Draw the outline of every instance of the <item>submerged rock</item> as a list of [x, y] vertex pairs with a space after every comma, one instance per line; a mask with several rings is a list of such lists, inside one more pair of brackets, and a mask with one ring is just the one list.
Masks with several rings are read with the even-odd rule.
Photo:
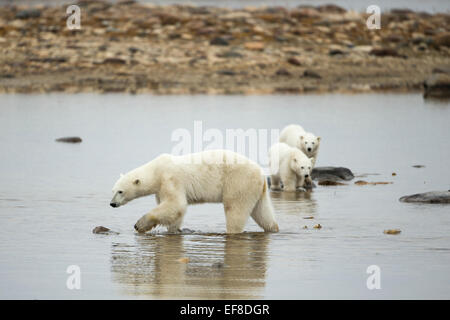
[[81, 143], [82, 141], [83, 140], [79, 137], [61, 137], [63, 138], [59, 138], [54, 141], [60, 142], [69, 143]]
[[399, 201], [403, 202], [414, 203], [450, 203], [450, 190], [446, 190], [448, 191], [433, 191], [422, 193], [404, 196], [399, 199]]
[[338, 181], [326, 180], [322, 180], [318, 182], [319, 185], [324, 186], [335, 186], [346, 185], [348, 184], [337, 182]]
[[354, 183], [357, 185], [381, 185], [392, 184], [392, 182], [368, 182], [363, 180], [359, 180]]
[[342, 167], [317, 167], [312, 170], [312, 179], [315, 180], [322, 181], [326, 180], [331, 181], [336, 181], [343, 180], [347, 181], [351, 180], [355, 177], [354, 176], [350, 169]]

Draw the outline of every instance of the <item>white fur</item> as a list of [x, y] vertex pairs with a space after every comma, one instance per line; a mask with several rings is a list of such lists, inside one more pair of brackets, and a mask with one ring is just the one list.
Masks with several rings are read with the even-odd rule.
[[139, 197], [155, 194], [158, 206], [137, 221], [135, 228], [138, 232], [146, 232], [158, 225], [165, 225], [171, 233], [180, 229], [188, 204], [205, 203], [203, 202], [223, 203], [226, 217], [227, 233], [242, 233], [250, 215], [260, 227], [266, 231], [278, 232], [278, 227], [267, 188], [267, 183], [260, 166], [245, 157], [230, 151], [222, 150], [210, 150], [194, 154], [182, 156], [175, 156], [164, 154], [146, 164], [127, 173], [116, 182], [113, 189], [114, 195], [110, 205], [117, 207]]
[[269, 157], [271, 172], [271, 190], [281, 190], [280, 182], [282, 182], [285, 191], [296, 191], [296, 189], [305, 187], [305, 181], [311, 182], [311, 178], [312, 162], [302, 151], [285, 143], [276, 143], [269, 149]]
[[316, 137], [313, 133], [307, 132], [299, 125], [287, 125], [282, 131], [280, 135], [279, 141], [287, 144], [292, 147], [295, 147], [299, 149], [306, 155], [311, 158], [313, 167], [314, 167], [316, 162], [320, 143], [321, 137]]

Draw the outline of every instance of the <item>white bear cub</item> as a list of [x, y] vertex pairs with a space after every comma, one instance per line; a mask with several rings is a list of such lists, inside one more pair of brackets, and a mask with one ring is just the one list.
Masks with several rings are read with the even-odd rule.
[[134, 199], [145, 196], [155, 194], [158, 206], [137, 221], [134, 228], [139, 232], [146, 232], [158, 225], [166, 226], [170, 232], [176, 232], [180, 229], [188, 204], [211, 202], [216, 203], [223, 203], [225, 212], [227, 233], [238, 233], [243, 232], [246, 222], [250, 216], [264, 231], [278, 232], [278, 225], [275, 219], [266, 181], [260, 166], [247, 158], [231, 151], [221, 150], [209, 150], [202, 152], [179, 156], [164, 154], [120, 177], [113, 187], [113, 197], [110, 203], [111, 207], [119, 207]]
[[312, 163], [311, 159], [306, 156], [303, 152], [296, 148], [290, 146], [285, 143], [276, 143], [269, 149], [269, 158], [271, 174], [271, 190], [281, 190], [281, 186], [280, 181], [283, 185], [285, 191], [293, 192], [298, 188], [305, 188], [305, 182], [312, 183], [311, 177]]
[[299, 149], [312, 160], [312, 166], [314, 167], [317, 159], [318, 151], [321, 139], [321, 137], [316, 137], [313, 133], [307, 132], [299, 125], [287, 125], [282, 131], [280, 135], [279, 141], [287, 144], [292, 147], [295, 147]]

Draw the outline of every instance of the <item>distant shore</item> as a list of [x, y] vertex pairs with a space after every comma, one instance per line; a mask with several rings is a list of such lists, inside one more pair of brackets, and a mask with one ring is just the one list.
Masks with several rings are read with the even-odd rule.
[[369, 30], [366, 25], [368, 14], [348, 11], [334, 5], [296, 8], [264, 8], [230, 9], [173, 5], [169, 6], [144, 5], [128, 1], [119, 4], [81, 1], [81, 30], [69, 30], [66, 26], [66, 7], [37, 7], [33, 9], [15, 6], [0, 8], [0, 93], [69, 92], [108, 92], [174, 94], [291, 94], [337, 92], [419, 91], [434, 69], [450, 69], [450, 14], [440, 13], [434, 14], [418, 13], [407, 10], [395, 10], [381, 15], [381, 30]]

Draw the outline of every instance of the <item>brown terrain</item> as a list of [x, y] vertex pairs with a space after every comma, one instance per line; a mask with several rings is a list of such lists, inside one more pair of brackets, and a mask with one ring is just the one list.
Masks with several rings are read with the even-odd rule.
[[0, 7], [0, 92], [115, 92], [169, 94], [263, 94], [325, 92], [422, 91], [424, 81], [434, 73], [434, 81], [448, 90], [450, 63], [450, 14], [431, 14], [400, 10], [382, 13], [380, 30], [369, 30], [366, 25], [368, 14], [348, 11], [333, 5], [287, 9], [283, 7], [230, 9], [173, 5], [169, 6], [144, 5], [128, 1], [113, 5], [98, 1], [80, 1], [81, 13], [81, 30], [69, 30], [66, 25], [66, 7]]

